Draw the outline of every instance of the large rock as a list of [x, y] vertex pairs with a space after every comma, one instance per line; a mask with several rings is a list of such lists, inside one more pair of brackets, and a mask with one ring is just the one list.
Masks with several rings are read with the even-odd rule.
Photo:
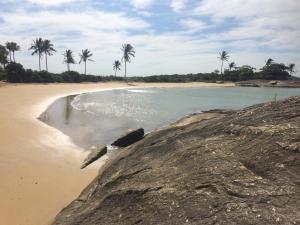
[[81, 165], [81, 169], [83, 169], [89, 165], [103, 156], [107, 153], [107, 146], [104, 146], [104, 147], [92, 149], [91, 152], [84, 161], [82, 167]]
[[172, 225], [193, 224], [242, 224], [288, 224], [300, 224], [300, 154], [299, 150], [300, 136], [300, 97], [294, 97], [287, 100], [258, 105], [235, 112], [220, 112], [218, 116], [199, 118], [199, 122], [194, 121], [190, 124], [183, 123], [179, 126], [172, 126], [149, 134], [141, 141], [119, 152], [118, 157], [101, 170], [98, 177], [82, 192], [81, 196], [60, 212], [53, 223], [57, 225], [86, 225], [99, 224], [103, 225], [136, 224], [168, 224]]
[[144, 137], [144, 130], [145, 129], [142, 128], [132, 131], [121, 137], [111, 144], [112, 146], [121, 147], [126, 147], [140, 140]]

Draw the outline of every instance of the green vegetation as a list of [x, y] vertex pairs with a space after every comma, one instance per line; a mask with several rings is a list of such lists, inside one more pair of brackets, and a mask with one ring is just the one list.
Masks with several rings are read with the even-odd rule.
[[54, 54], [52, 53], [57, 51], [53, 48], [53, 45], [50, 40], [44, 40], [43, 43], [42, 51], [45, 55], [46, 63], [46, 70], [48, 73], [48, 56], [50, 56]]
[[73, 52], [69, 49], [68, 51], [67, 49], [63, 55], [64, 57], [64, 63], [68, 64], [67, 65], [67, 68], [69, 72], [70, 70], [70, 64], [74, 64], [76, 63], [74, 58], [73, 56]]
[[269, 58], [266, 62], [265, 67], [267, 67], [271, 65], [274, 61], [272, 58]]
[[125, 72], [124, 77], [126, 81], [127, 73], [127, 63], [130, 63], [131, 61], [131, 57], [135, 57], [135, 53], [134, 48], [131, 44], [124, 44], [122, 47], [123, 56], [122, 60], [124, 61], [125, 65]]
[[235, 67], [235, 69], [233, 70], [225, 70], [224, 75], [224, 79], [228, 81], [232, 81], [234, 82], [238, 81], [242, 81], [254, 79], [254, 68], [250, 66], [246, 65], [245, 65], [241, 67]]
[[6, 67], [7, 75], [7, 80], [10, 82], [25, 82], [25, 78], [23, 77], [27, 76], [24, 74], [26, 73], [25, 70], [21, 64], [12, 62], [13, 63], [9, 63]]
[[6, 78], [6, 72], [1, 66], [0, 69], [0, 81], [3, 80], [7, 79]]
[[18, 44], [14, 42], [7, 42], [6, 45], [6, 47], [9, 53], [9, 62], [16, 62], [15, 57], [15, 53], [16, 51], [20, 51], [20, 46], [18, 46]]
[[281, 63], [276, 63], [274, 62], [268, 65], [265, 65], [257, 75], [257, 79], [276, 80], [287, 80], [290, 76], [290, 74], [288, 72], [288, 67]]
[[[71, 83], [88, 82], [111, 81], [151, 82], [196, 82], [200, 81], [205, 82], [230, 81], [236, 82], [256, 79], [271, 80], [289, 80], [295, 72], [295, 64], [292, 63], [287, 66], [285, 64], [276, 62], [271, 58], [267, 59], [264, 66], [258, 72], [254, 67], [247, 65], [237, 66], [235, 62], [229, 62], [227, 69], [225, 63], [229, 58], [228, 52], [224, 51], [220, 52], [218, 57], [221, 61], [221, 70], [216, 70], [211, 73], [206, 73], [188, 74], [182, 75], [178, 74], [168, 75], [162, 75], [127, 77], [127, 63], [130, 63], [135, 54], [134, 47], [130, 44], [123, 44], [121, 49], [122, 53], [122, 60], [124, 63], [124, 78], [117, 77], [117, 73], [121, 68], [121, 62], [117, 59], [113, 64], [114, 75], [106, 76], [101, 76], [87, 75], [87, 61], [93, 61], [91, 58], [93, 55], [90, 50], [86, 49], [79, 54], [80, 58], [79, 63], [84, 62], [84, 75], [70, 69], [70, 64], [76, 64], [72, 50], [68, 49], [63, 54], [64, 58], [63, 63], [67, 63], [67, 71], [59, 74], [48, 72], [48, 62], [47, 57], [53, 55], [56, 51], [50, 40], [40, 38], [36, 38], [29, 49], [32, 50], [32, 55], [38, 55], [39, 61], [39, 71], [34, 71], [30, 69], [24, 69], [21, 63], [16, 63], [15, 56], [15, 52], [20, 50], [20, 46], [14, 42], [7, 42], [6, 46], [0, 45], [0, 80], [6, 80], [9, 82], [34, 82], [39, 83], [62, 82]], [[42, 70], [41, 65], [41, 59], [44, 54], [46, 62], [46, 70]]]
[[85, 76], [86, 74], [86, 69], [87, 61], [93, 61], [93, 60], [89, 58], [93, 56], [93, 54], [87, 49], [81, 51], [83, 52], [80, 54], [80, 59], [79, 64], [82, 62], [84, 62], [85, 66]]
[[7, 63], [8, 63], [8, 59], [7, 58], [9, 53], [6, 48], [5, 46], [0, 45], [0, 65], [4, 68]]
[[139, 77], [132, 77], [128, 78], [128, 81], [137, 82], [167, 82], [171, 83], [186, 82], [214, 82], [218, 81], [220, 77], [218, 73], [212, 72], [214, 73], [207, 73], [189, 74], [181, 75], [177, 74], [169, 75], [158, 75]]
[[[50, 73], [46, 71], [33, 71], [29, 69], [25, 70], [21, 64], [17, 63], [9, 63], [6, 67], [6, 73], [7, 71], [6, 77], [7, 81], [17, 83], [55, 83], [53, 82], [60, 83], [73, 83], [88, 82], [121, 81], [124, 79], [120, 77], [110, 76], [97, 76], [80, 74], [75, 71], [70, 71], [64, 72], [60, 74]], [[0, 69], [0, 78], [2, 73]]]
[[288, 70], [290, 74], [288, 75], [292, 76], [295, 72], [295, 65], [296, 64], [293, 63], [289, 64], [288, 69]]
[[120, 68], [121, 66], [121, 62], [118, 60], [116, 60], [113, 64], [113, 69], [115, 72], [115, 78], [117, 75], [117, 71], [122, 69]]
[[219, 53], [219, 59], [220, 59], [222, 63], [221, 64], [221, 80], [224, 80], [223, 73], [223, 67], [224, 61], [228, 61], [229, 57], [228, 53], [225, 51], [221, 51], [223, 52]]
[[235, 62], [231, 62], [230, 64], [229, 62], [229, 68], [230, 72], [233, 68], [236, 68], [236, 66]]
[[30, 48], [29, 49], [29, 50], [33, 50], [32, 55], [38, 54], [39, 60], [39, 71], [41, 71], [41, 59], [43, 51], [43, 44], [44, 46], [42, 38], [36, 38], [36, 40], [34, 40]]

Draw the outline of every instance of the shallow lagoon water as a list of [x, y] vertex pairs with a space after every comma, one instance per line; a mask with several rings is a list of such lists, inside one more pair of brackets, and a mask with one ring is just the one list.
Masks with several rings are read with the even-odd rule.
[[41, 117], [41, 120], [49, 125], [54, 127], [71, 137], [74, 143], [87, 150], [93, 146], [99, 146], [109, 144], [121, 135], [133, 129], [143, 127], [147, 132], [175, 121], [184, 116], [193, 113], [213, 109], [240, 109], [255, 104], [282, 99], [291, 96], [300, 95], [300, 89], [290, 88], [257, 88], [228, 87], [224, 88], [155, 88], [133, 89], [120, 89], [83, 94], [76, 96], [70, 96], [62, 98], [54, 102]]

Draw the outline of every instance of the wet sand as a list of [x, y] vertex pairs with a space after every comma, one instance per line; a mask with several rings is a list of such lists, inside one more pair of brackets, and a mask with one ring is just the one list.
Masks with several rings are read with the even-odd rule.
[[0, 87], [0, 167], [0, 225], [38, 225], [49, 224], [57, 213], [72, 200], [76, 198], [83, 189], [96, 175], [101, 162], [84, 170], [79, 169], [82, 161], [86, 155], [81, 149], [73, 144], [70, 139], [59, 131], [41, 122], [37, 118], [51, 103], [59, 97], [104, 89], [113, 88], [129, 87], [133, 85], [136, 87], [198, 87], [235, 86], [231, 83], [225, 84], [193, 83], [175, 84], [165, 84], [141, 83], [128, 85], [123, 83], [111, 82], [110, 83], [76, 84], [25, 84], [13, 85], [9, 84]]

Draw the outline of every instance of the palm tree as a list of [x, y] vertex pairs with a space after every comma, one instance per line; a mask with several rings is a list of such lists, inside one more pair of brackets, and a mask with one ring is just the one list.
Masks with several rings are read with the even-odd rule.
[[85, 76], [86, 74], [86, 65], [87, 61], [93, 61], [92, 59], [88, 59], [94, 55], [87, 49], [84, 50], [83, 49], [81, 54], [79, 54], [80, 58], [79, 64], [80, 63], [83, 61], [85, 64]]
[[131, 44], [123, 44], [122, 48], [121, 49], [123, 53], [123, 55], [122, 59], [125, 63], [125, 79], [126, 81], [127, 73], [127, 62], [130, 63], [131, 61], [131, 56], [134, 57], [135, 57], [135, 53], [134, 48]]
[[17, 43], [13, 42], [11, 42], [11, 49], [13, 56], [14, 63], [15, 61], [16, 63], [15, 58], [15, 53], [16, 51], [20, 51], [20, 47]]
[[74, 64], [76, 63], [73, 57], [73, 52], [70, 50], [66, 50], [64, 54], [63, 53], [64, 57], [64, 63], [68, 64], [67, 65], [68, 71], [70, 71], [70, 64]]
[[43, 52], [43, 39], [41, 38], [36, 38], [36, 40], [34, 40], [30, 48], [29, 49], [29, 50], [33, 50], [32, 55], [37, 54], [38, 54], [39, 60], [39, 71], [41, 71], [41, 59]]
[[122, 69], [119, 67], [121, 66], [121, 62], [118, 60], [116, 60], [113, 64], [113, 69], [115, 72], [115, 78], [117, 75], [117, 71]]
[[295, 65], [296, 64], [293, 63], [289, 64], [288, 69], [288, 70], [290, 74], [291, 77], [294, 72], [295, 74], [295, 72], [294, 68], [295, 70]]
[[269, 58], [266, 62], [265, 66], [268, 67], [275, 61], [271, 58]]
[[12, 45], [11, 43], [13, 42], [6, 42], [5, 47], [6, 45], [6, 48], [9, 52], [9, 61], [11, 64], [12, 60], [12, 48], [13, 50]]
[[50, 40], [47, 40], [47, 39], [43, 41], [43, 45], [42, 50], [45, 55], [46, 63], [46, 70], [48, 73], [48, 64], [47, 57], [48, 55], [50, 56], [54, 54], [52, 53], [57, 51], [53, 48], [53, 45]]
[[224, 61], [228, 61], [229, 57], [228, 53], [225, 51], [221, 51], [223, 52], [219, 53], [219, 59], [222, 61], [221, 66], [221, 75], [223, 81], [223, 65]]
[[214, 72], [215, 74], [219, 74], [221, 72], [217, 69], [215, 69]]
[[5, 66], [8, 62], [7, 58], [9, 53], [6, 48], [6, 47], [0, 44], [0, 64], [4, 66], [2, 67], [5, 68]]
[[231, 62], [230, 64], [229, 62], [229, 70], [231, 71], [233, 67], [234, 69], [236, 66], [235, 62]]

